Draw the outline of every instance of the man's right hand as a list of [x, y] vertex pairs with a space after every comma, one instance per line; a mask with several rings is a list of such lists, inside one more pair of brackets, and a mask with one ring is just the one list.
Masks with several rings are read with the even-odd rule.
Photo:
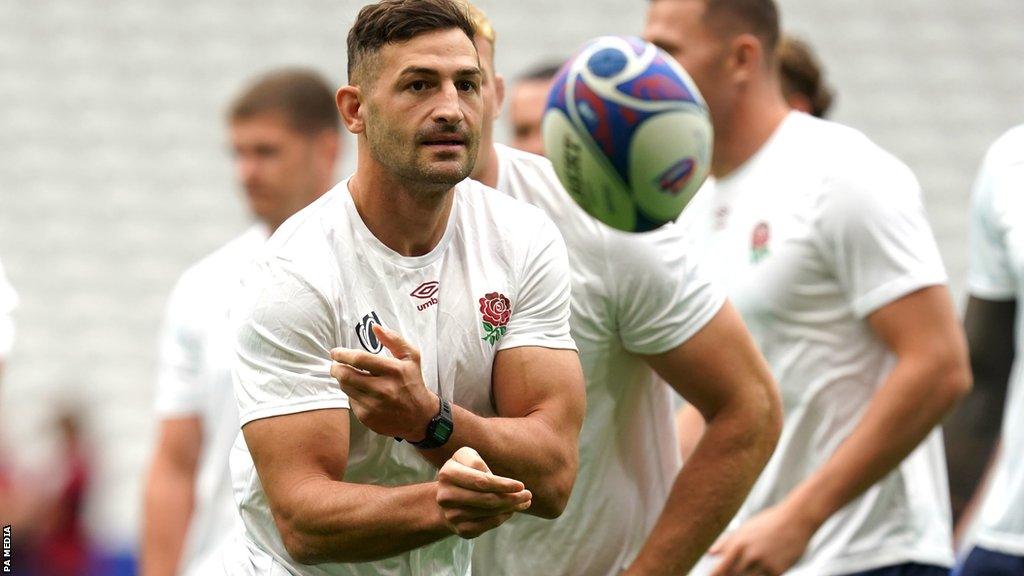
[[532, 504], [532, 495], [522, 482], [492, 474], [486, 464], [476, 451], [468, 447], [462, 447], [450, 458], [438, 472], [437, 503], [450, 530], [462, 538], [472, 539], [502, 524], [515, 513], [525, 511]]

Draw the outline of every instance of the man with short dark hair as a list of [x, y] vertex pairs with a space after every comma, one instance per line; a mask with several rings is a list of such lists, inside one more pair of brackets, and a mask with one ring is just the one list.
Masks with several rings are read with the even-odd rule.
[[332, 91], [319, 75], [306, 69], [281, 69], [262, 76], [235, 98], [227, 115], [236, 176], [245, 193], [249, 210], [257, 221], [249, 230], [187, 270], [178, 282], [168, 304], [161, 337], [156, 408], [160, 421], [159, 438], [146, 482], [141, 565], [143, 576], [206, 574], [220, 566], [216, 550], [232, 527], [235, 516], [227, 458], [238, 431], [238, 416], [232, 391], [231, 366], [234, 358], [228, 313], [244, 268], [251, 263], [271, 233], [292, 215], [329, 189], [339, 151], [339, 122]]
[[715, 131], [712, 178], [684, 213], [713, 273], [728, 291], [769, 363], [782, 392], [785, 420], [779, 447], [728, 531], [694, 573], [721, 575], [945, 575], [952, 562], [948, 500], [939, 422], [971, 386], [963, 335], [947, 291], [945, 271], [922, 206], [920, 186], [908, 168], [857, 131], [789, 109], [781, 94], [777, 69], [778, 15], [773, 0], [652, 0], [644, 35], [673, 55], [692, 76], [708, 103]]
[[577, 468], [577, 441], [585, 404], [581, 368], [568, 326], [570, 277], [565, 247], [553, 223], [538, 210], [466, 179], [475, 164], [481, 132], [481, 70], [472, 38], [475, 31], [462, 6], [450, 0], [387, 0], [362, 8], [349, 34], [350, 83], [337, 92], [337, 104], [347, 129], [358, 136], [356, 172], [279, 229], [249, 277], [236, 312], [238, 357], [234, 374], [243, 430], [231, 457], [242, 529], [227, 551], [226, 565], [230, 574], [401, 575], [468, 575], [472, 538], [498, 526], [520, 511], [549, 519], [559, 515], [568, 500]]

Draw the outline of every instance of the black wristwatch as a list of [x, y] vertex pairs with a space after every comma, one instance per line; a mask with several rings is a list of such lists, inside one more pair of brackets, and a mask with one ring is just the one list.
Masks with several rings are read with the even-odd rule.
[[443, 398], [439, 397], [440, 407], [438, 414], [430, 420], [426, 428], [426, 435], [423, 441], [408, 443], [419, 449], [431, 449], [440, 447], [447, 443], [451, 436], [454, 430], [454, 426], [451, 407], [450, 403]]

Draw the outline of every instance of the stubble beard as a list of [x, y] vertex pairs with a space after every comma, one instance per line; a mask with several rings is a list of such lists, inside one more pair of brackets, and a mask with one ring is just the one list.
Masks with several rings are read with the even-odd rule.
[[465, 142], [466, 158], [456, 170], [445, 169], [426, 157], [428, 151], [419, 145], [420, 133], [415, 134], [412, 141], [406, 141], [400, 132], [389, 129], [373, 130], [368, 126], [366, 132], [370, 153], [376, 162], [383, 166], [397, 177], [412, 184], [410, 190], [427, 198], [437, 197], [448, 191], [456, 184], [470, 176], [475, 165], [479, 147], [480, 135], [468, 131], [462, 134]]

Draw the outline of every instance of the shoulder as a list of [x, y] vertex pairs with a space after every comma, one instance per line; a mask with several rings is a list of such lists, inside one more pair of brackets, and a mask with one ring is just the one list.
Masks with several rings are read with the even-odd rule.
[[544, 211], [529, 203], [504, 193], [474, 180], [467, 179], [457, 186], [456, 192], [459, 196], [457, 205], [460, 212], [460, 217], [471, 221], [475, 226], [486, 225], [504, 237], [527, 239], [538, 229], [550, 225], [551, 221]]
[[[1016, 172], [1024, 168], [1024, 125], [1020, 125], [1004, 133], [987, 150], [983, 163], [982, 171], [987, 175], [998, 175], [1007, 169]], [[1024, 171], [1021, 171], [1022, 177], [1024, 179]]]
[[991, 157], [997, 160], [1003, 160], [1011, 162], [1016, 161], [1024, 161], [1024, 124], [1023, 124], [1010, 129], [999, 137], [990, 147], [987, 156]]
[[175, 289], [175, 297], [179, 298], [207, 294], [212, 290], [226, 288], [229, 283], [237, 283], [243, 271], [255, 258], [266, 239], [266, 232], [262, 227], [254, 226], [193, 264], [182, 273], [177, 282]]
[[908, 206], [921, 203], [921, 189], [916, 177], [908, 166], [894, 155], [875, 143], [859, 130], [833, 122], [807, 116], [802, 119], [806, 153], [806, 169], [817, 172], [816, 177], [821, 182], [819, 199], [824, 208], [844, 212], [851, 209], [856, 213], [877, 203]]

